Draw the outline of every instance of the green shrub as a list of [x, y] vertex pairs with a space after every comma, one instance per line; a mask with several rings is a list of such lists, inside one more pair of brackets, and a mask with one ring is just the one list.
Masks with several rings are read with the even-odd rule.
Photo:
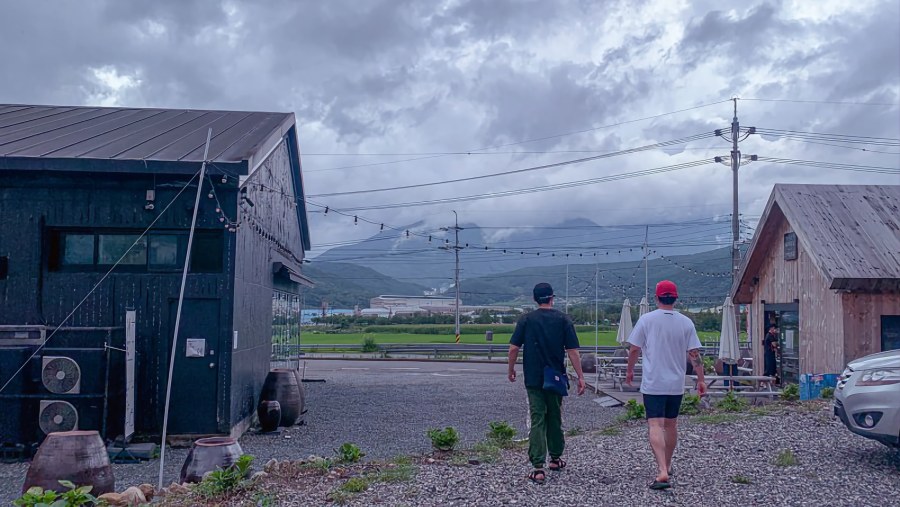
[[821, 390], [820, 394], [823, 399], [832, 399], [834, 395], [834, 388], [830, 387], [825, 387]]
[[365, 455], [358, 446], [348, 442], [343, 444], [337, 449], [335, 451], [340, 462], [349, 463], [354, 463], [359, 461]]
[[194, 489], [195, 492], [204, 497], [211, 498], [218, 497], [232, 492], [238, 489], [242, 485], [250, 470], [251, 463], [254, 459], [253, 455], [245, 454], [238, 458], [236, 462], [230, 466], [225, 468], [220, 468], [212, 472], [201, 481]]
[[369, 336], [365, 336], [363, 341], [362, 348], [362, 352], [365, 353], [377, 352], [378, 348], [377, 344], [374, 337]]
[[741, 412], [745, 410], [747, 406], [747, 401], [736, 395], [734, 391], [729, 391], [723, 398], [722, 400], [717, 403], [716, 407], [720, 410], [727, 412]]
[[680, 414], [685, 415], [697, 415], [700, 411], [700, 405], [701, 399], [699, 395], [688, 394], [683, 397], [682, 402], [680, 409]]
[[639, 404], [635, 399], [631, 399], [626, 402], [625, 407], [626, 411], [625, 418], [628, 420], [637, 420], [646, 418], [646, 413], [645, 408], [643, 404]]
[[452, 451], [459, 442], [459, 436], [455, 428], [449, 426], [444, 429], [431, 429], [427, 431], [427, 435], [431, 440], [433, 446], [436, 450], [443, 451]]
[[70, 481], [60, 480], [59, 483], [68, 490], [60, 494], [52, 490], [44, 490], [39, 487], [33, 487], [28, 489], [23, 496], [13, 501], [13, 505], [20, 507], [79, 507], [97, 504], [97, 499], [91, 494], [92, 486], [84, 486], [78, 487]]
[[505, 421], [494, 421], [489, 423], [489, 427], [488, 438], [500, 442], [507, 442], [512, 440], [515, 436], [517, 432], [516, 429], [511, 426]]
[[793, 402], [799, 400], [800, 396], [799, 385], [795, 384], [788, 384], [783, 387], [781, 395], [781, 399], [784, 401]]
[[731, 478], [733, 483], [744, 485], [748, 485], [752, 483], [752, 481], [748, 477], [741, 475], [736, 475]]
[[715, 359], [710, 356], [704, 356], [702, 357], [704, 368], [704, 374], [715, 374]]

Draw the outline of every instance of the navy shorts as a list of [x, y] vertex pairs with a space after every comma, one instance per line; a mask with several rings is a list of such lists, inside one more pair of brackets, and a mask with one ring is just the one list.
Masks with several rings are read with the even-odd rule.
[[643, 398], [646, 411], [646, 415], [647, 419], [656, 418], [674, 419], [678, 417], [682, 401], [683, 395], [657, 395], [643, 394]]

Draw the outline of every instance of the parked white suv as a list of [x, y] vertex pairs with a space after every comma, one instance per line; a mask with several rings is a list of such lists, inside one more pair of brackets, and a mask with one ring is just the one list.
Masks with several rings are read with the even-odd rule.
[[867, 438], [873, 439], [892, 447], [900, 447], [900, 349], [866, 356], [850, 362], [838, 380], [834, 395], [834, 413], [845, 425], [852, 432]]

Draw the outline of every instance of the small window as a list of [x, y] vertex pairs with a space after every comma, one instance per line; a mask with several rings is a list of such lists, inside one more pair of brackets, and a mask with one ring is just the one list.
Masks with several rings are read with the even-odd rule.
[[179, 235], [153, 235], [149, 237], [149, 265], [151, 269], [158, 269], [177, 268], [183, 266], [183, 256], [180, 255], [179, 240]]
[[98, 236], [99, 240], [98, 245], [98, 265], [111, 265], [118, 262], [122, 265], [145, 265], [147, 261], [147, 246], [146, 237], [139, 237], [139, 235], [109, 234], [102, 234]]
[[784, 260], [796, 260], [798, 256], [797, 237], [795, 233], [791, 232], [784, 235]]
[[94, 235], [90, 234], [64, 234], [62, 265], [94, 265]]
[[5, 280], [8, 276], [8, 256], [0, 256], [0, 280]]

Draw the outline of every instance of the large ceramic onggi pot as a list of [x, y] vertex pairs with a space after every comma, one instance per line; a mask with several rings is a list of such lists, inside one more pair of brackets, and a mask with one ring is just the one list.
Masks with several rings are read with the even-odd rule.
[[60, 480], [70, 481], [77, 486], [91, 486], [93, 496], [115, 491], [115, 480], [104, 443], [97, 431], [76, 431], [49, 433], [35, 455], [28, 469], [23, 487], [23, 493], [33, 486], [64, 493], [68, 489], [59, 484]]
[[181, 483], [189, 482], [196, 483], [200, 482], [205, 474], [221, 468], [226, 468], [234, 464], [243, 453], [241, 448], [235, 439], [228, 437], [212, 437], [198, 439], [191, 448], [181, 470], [180, 479]]

